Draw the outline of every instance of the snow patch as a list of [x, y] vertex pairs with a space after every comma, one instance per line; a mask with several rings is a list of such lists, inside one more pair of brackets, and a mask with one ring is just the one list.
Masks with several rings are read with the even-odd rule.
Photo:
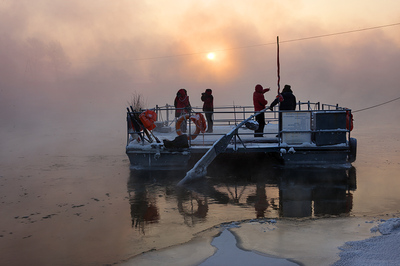
[[371, 229], [371, 232], [375, 232], [379, 231], [382, 235], [386, 235], [391, 234], [391, 233], [399, 228], [400, 228], [400, 218], [393, 218], [386, 220], [381, 220], [381, 221], [385, 222], [376, 226]]
[[[386, 220], [381, 220], [383, 223], [376, 226], [371, 229], [371, 232], [375, 232], [379, 231], [382, 235], [373, 237], [362, 241], [355, 241], [347, 242], [342, 246], [338, 248], [341, 250], [340, 256], [340, 260], [337, 261], [332, 265], [337, 266], [348, 265], [363, 266], [386, 265], [399, 265], [400, 257], [400, 247], [399, 243], [400, 235], [398, 228], [400, 228], [400, 218], [393, 218]], [[370, 221], [366, 223], [371, 223]]]

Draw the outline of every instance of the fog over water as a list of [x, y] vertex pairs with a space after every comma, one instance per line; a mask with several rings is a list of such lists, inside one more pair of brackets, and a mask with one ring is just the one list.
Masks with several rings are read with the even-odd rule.
[[[106, 250], [111, 242], [116, 247], [97, 261], [112, 263], [135, 253], [131, 249], [132, 239], [139, 237], [150, 249], [152, 241], [131, 230], [127, 185], [130, 174], [125, 150], [126, 138], [126, 108], [134, 92], [143, 95], [145, 107], [151, 108], [157, 105], [172, 104], [178, 88], [186, 88], [193, 106], [201, 106], [200, 94], [208, 87], [213, 90], [215, 106], [252, 105], [252, 94], [257, 83], [272, 89], [266, 96], [270, 103], [276, 97], [276, 36], [280, 37], [281, 86], [291, 84], [297, 100], [337, 104], [350, 108], [355, 111], [400, 97], [400, 40], [399, 29], [400, 1], [372, 1], [338, 1], [334, 3], [295, 0], [291, 1], [231, 1], [227, 2], [201, 1], [120, 1], [2, 0], [0, 6], [0, 169], [3, 227], [0, 239], [2, 249], [11, 251], [8, 262], [21, 251], [35, 247], [38, 235], [48, 249], [61, 238], [67, 238], [68, 248], [76, 245], [77, 238], [70, 234], [82, 225], [77, 219], [83, 215], [86, 221], [96, 220], [95, 225], [86, 223], [82, 229], [90, 231], [87, 243], [93, 244], [100, 232], [107, 232], [97, 240], [111, 239], [109, 243], [90, 245], [74, 254], [74, 259]], [[400, 100], [354, 114], [353, 137], [358, 138], [357, 179], [363, 185], [355, 193], [354, 204], [371, 202], [370, 208], [362, 208], [358, 214], [374, 214], [381, 210], [394, 211], [397, 203], [396, 196], [382, 209], [382, 194], [397, 194], [397, 183], [375, 177], [397, 177], [399, 168], [399, 142]], [[69, 227], [55, 239], [50, 235], [63, 226]], [[39, 223], [32, 214], [38, 212], [41, 220], [48, 215], [58, 214]], [[61, 245], [52, 247], [63, 256], [68, 254]], [[120, 218], [122, 226], [110, 228], [116, 217]], [[208, 61], [206, 54], [214, 51], [216, 58]], [[75, 211], [82, 204], [89, 206], [86, 211]], [[186, 236], [189, 240], [192, 232], [185, 227]], [[51, 232], [44, 233], [51, 220]], [[30, 215], [31, 223], [21, 218]], [[103, 203], [94, 208], [96, 199]], [[93, 261], [76, 259], [75, 263]], [[380, 189], [369, 190], [374, 185]]]
[[[382, 5], [363, 2], [361, 11], [356, 9], [357, 5], [339, 2], [329, 8], [310, 4], [306, 1], [291, 1], [291, 4], [253, 2], [246, 4], [240, 2], [224, 3], [177, 1], [167, 9], [157, 2], [127, 1], [109, 2], [81, 1], [5, 1], [0, 2], [0, 15], [2, 37], [0, 41], [0, 103], [1, 135], [3, 139], [1, 153], [19, 146], [43, 150], [42, 141], [47, 142], [54, 135], [56, 142], [45, 146], [50, 150], [59, 150], [60, 145], [75, 143], [76, 134], [88, 144], [88, 138], [93, 135], [111, 138], [124, 135], [125, 107], [135, 91], [145, 98], [145, 105], [150, 108], [156, 105], [172, 104], [176, 91], [182, 87], [187, 89], [193, 106], [201, 106], [200, 93], [212, 87], [216, 105], [252, 105], [251, 96], [256, 83], [273, 89], [266, 97], [271, 103], [276, 93], [276, 36], [280, 36], [281, 85], [290, 83], [299, 101], [320, 101], [349, 107], [355, 110], [381, 103], [398, 97], [400, 60], [400, 42], [397, 25], [338, 35], [293, 41], [299, 39], [398, 23], [398, 1], [389, 1]], [[378, 119], [371, 119], [379, 111], [391, 113], [389, 121], [399, 121], [399, 105], [395, 103], [382, 109], [360, 115], [360, 125]], [[216, 53], [216, 60], [207, 60], [206, 55], [210, 50]], [[336, 10], [341, 10], [342, 20], [334, 20]], [[363, 15], [363, 11], [375, 10], [375, 16]], [[96, 146], [97, 141], [92, 141], [90, 146]]]

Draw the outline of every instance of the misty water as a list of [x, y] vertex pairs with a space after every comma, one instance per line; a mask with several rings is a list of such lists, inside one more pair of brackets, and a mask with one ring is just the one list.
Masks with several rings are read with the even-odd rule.
[[[290, 219], [294, 217], [301, 219], [336, 217], [361, 217], [390, 216], [399, 212], [400, 137], [398, 125], [386, 124], [384, 127], [356, 129], [351, 133], [358, 141], [357, 160], [350, 169], [283, 169], [267, 157], [262, 160], [251, 158], [244, 159], [221, 157], [209, 167], [207, 177], [185, 187], [175, 186], [185, 175], [184, 171], [139, 172], [129, 170], [129, 162], [125, 152], [123, 137], [108, 141], [104, 138], [96, 137], [97, 148], [88, 153], [84, 148], [91, 144], [84, 144], [79, 148], [51, 151], [37, 149], [33, 152], [21, 152], [21, 148], [2, 153], [0, 180], [1, 230], [0, 235], [1, 265], [96, 265], [118, 263], [144, 252], [187, 242], [199, 233], [224, 223], [256, 219]], [[51, 135], [44, 135], [51, 146], [58, 141]]]
[[[118, 263], [143, 252], [188, 242], [195, 235], [226, 222], [256, 219], [317, 219], [325, 221], [327, 217], [360, 217], [389, 216], [398, 211], [399, 194], [400, 102], [388, 102], [399, 98], [400, 41], [399, 28], [400, 1], [331, 1], [329, 5], [322, 1], [265, 1], [196, 1], [175, 1], [167, 5], [160, 5], [158, 1], [20, 1], [0, 0], [0, 48], [0, 265], [101, 265]], [[149, 173], [131, 172], [125, 151], [126, 139], [126, 107], [135, 92], [142, 96], [144, 109], [173, 103], [177, 90], [187, 88], [192, 106], [202, 106], [201, 94], [207, 87], [212, 89], [216, 106], [252, 105], [252, 94], [257, 83], [272, 89], [265, 97], [270, 103], [276, 98], [277, 64], [277, 35], [280, 41], [280, 86], [291, 84], [297, 100], [335, 104], [353, 109], [355, 121], [352, 136], [358, 139], [357, 159], [350, 170], [327, 170], [281, 169], [269, 160], [265, 162], [221, 160], [211, 166], [206, 179], [184, 188], [177, 188], [176, 183], [184, 177], [185, 172], [159, 172]], [[213, 61], [206, 57], [209, 52], [216, 54]], [[380, 107], [359, 112], [354, 111], [376, 106]]]

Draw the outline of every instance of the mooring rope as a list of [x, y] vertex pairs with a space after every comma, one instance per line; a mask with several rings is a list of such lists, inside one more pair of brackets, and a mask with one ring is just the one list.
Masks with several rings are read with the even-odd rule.
[[353, 113], [359, 112], [374, 108], [390, 103], [400, 99], [400, 97], [393, 99], [383, 103], [372, 106], [365, 108], [354, 111], [351, 112]]

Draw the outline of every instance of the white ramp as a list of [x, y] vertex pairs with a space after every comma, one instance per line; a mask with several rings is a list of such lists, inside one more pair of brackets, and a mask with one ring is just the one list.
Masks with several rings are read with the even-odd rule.
[[220, 153], [225, 151], [233, 136], [237, 133], [238, 129], [255, 116], [265, 111], [268, 108], [264, 108], [264, 109], [252, 115], [248, 118], [244, 120], [240, 123], [233, 129], [230, 132], [223, 136], [217, 141], [214, 144], [203, 156], [195, 165], [177, 185], [182, 185], [189, 181], [206, 176], [208, 166], [215, 158]]

